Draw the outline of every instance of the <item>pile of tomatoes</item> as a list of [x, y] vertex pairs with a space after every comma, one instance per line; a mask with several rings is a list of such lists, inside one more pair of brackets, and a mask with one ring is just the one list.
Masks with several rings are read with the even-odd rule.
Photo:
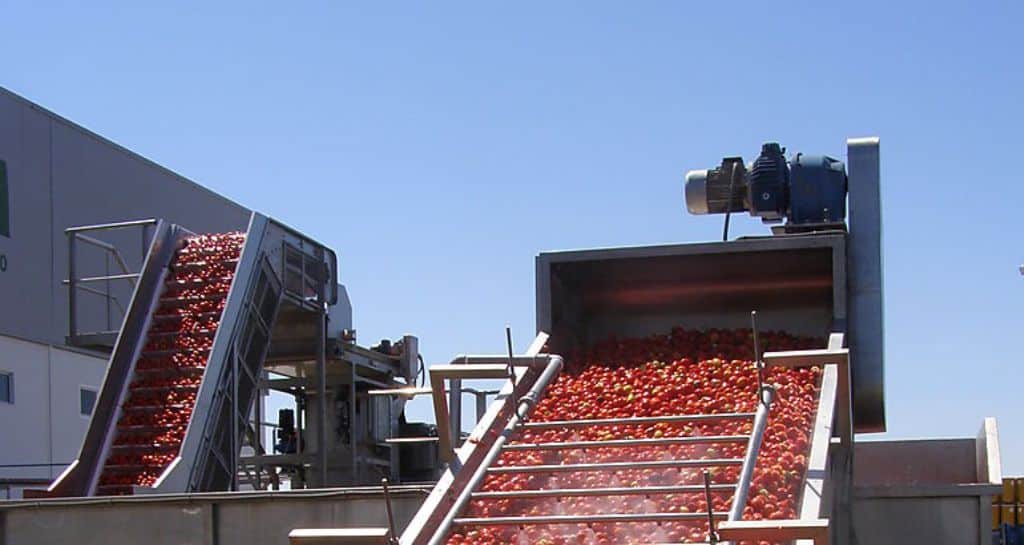
[[209, 354], [244, 241], [243, 233], [191, 236], [177, 252], [147, 336], [142, 356], [137, 361], [127, 400], [123, 404], [115, 438], [100, 480], [100, 494], [130, 494], [132, 485], [151, 486], [175, 456], [184, 438]]
[[[753, 362], [753, 344], [749, 330], [694, 331], [677, 328], [669, 334], [637, 339], [609, 340], [570, 356], [564, 372], [549, 388], [529, 419], [534, 422], [701, 414], [752, 413], [756, 411], [758, 377]], [[809, 441], [820, 379], [819, 368], [769, 368], [764, 379], [776, 392], [743, 518], [759, 520], [795, 518], [799, 492], [807, 462]], [[526, 543], [547, 545], [628, 543], [707, 542], [708, 532], [706, 521], [460, 527], [448, 538], [448, 545]], [[736, 484], [740, 468], [715, 461], [744, 458], [746, 441], [699, 444], [615, 447], [611, 448], [505, 450], [496, 465], [509, 466], [680, 460], [706, 460], [712, 484]], [[545, 498], [483, 499], [473, 500], [464, 516], [474, 517], [640, 513], [707, 513], [708, 507], [702, 490], [682, 493], [617, 496], [560, 496]], [[499, 491], [703, 485], [703, 468], [634, 469], [548, 473], [497, 473], [487, 476], [482, 491]], [[528, 445], [541, 443], [696, 436], [742, 436], [751, 433], [752, 418], [679, 423], [625, 424], [520, 431], [510, 444]], [[761, 334], [763, 350], [790, 350], [822, 347], [822, 340], [794, 337], [777, 331]], [[734, 488], [712, 491], [712, 507], [715, 512], [729, 512]]]

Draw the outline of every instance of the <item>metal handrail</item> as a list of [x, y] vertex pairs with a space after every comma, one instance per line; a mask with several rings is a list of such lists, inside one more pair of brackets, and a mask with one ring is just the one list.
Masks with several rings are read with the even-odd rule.
[[147, 218], [149, 219], [132, 220], [128, 221], [72, 227], [64, 229], [66, 234], [100, 230], [109, 230], [139, 226], [156, 225], [159, 220], [155, 218]]
[[[87, 243], [105, 250], [114, 258], [123, 273], [130, 273], [128, 266], [120, 252], [114, 245], [105, 242], [88, 236], [76, 233], [73, 233], [69, 236], [77, 237], [77, 240]], [[134, 285], [134, 281], [130, 282], [135, 286]], [[142, 246], [146, 246], [144, 242]]]
[[[141, 273], [131, 271], [120, 250], [112, 244], [84, 234], [90, 232], [142, 227], [141, 238], [142, 256], [144, 261], [148, 248], [149, 227], [158, 224], [159, 220], [151, 218], [130, 221], [70, 227], [63, 230], [68, 239], [68, 276], [61, 283], [69, 287], [69, 342], [73, 342], [78, 336], [78, 294], [79, 290], [106, 298], [107, 306], [107, 329], [112, 328], [111, 304], [115, 305], [122, 316], [127, 311], [117, 296], [111, 293], [110, 282], [115, 281], [126, 281], [134, 288]], [[77, 256], [76, 247], [79, 242], [101, 249], [115, 264], [120, 270], [121, 274], [110, 274], [78, 278], [76, 273], [77, 265]], [[82, 284], [106, 282], [106, 290], [88, 287]]]
[[[89, 283], [113, 280], [130, 280], [134, 286], [134, 280], [138, 278], [139, 273], [123, 273], [125, 274], [105, 275], [89, 277], [84, 277], [76, 279], [76, 283]], [[65, 284], [69, 284], [69, 280], [65, 280], [61, 283]]]
[[774, 388], [770, 386], [763, 386], [760, 390], [758, 407], [756, 412], [752, 431], [736, 488], [736, 493], [729, 512], [728, 521], [740, 520], [746, 505], [753, 474], [766, 427], [771, 406], [775, 395]]

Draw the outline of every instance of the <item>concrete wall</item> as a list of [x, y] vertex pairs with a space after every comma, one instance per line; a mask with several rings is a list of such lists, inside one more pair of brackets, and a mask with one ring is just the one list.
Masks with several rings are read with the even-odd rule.
[[[150, 545], [287, 545], [287, 533], [296, 528], [327, 528], [387, 525], [383, 498], [378, 489], [329, 489], [313, 491], [295, 491], [271, 493], [198, 494], [189, 496], [80, 501], [0, 502], [0, 545], [54, 545], [70, 543], [81, 545], [143, 544]], [[397, 527], [404, 529], [428, 493], [429, 489], [416, 487], [396, 487], [392, 495]]]
[[0, 484], [6, 479], [51, 479], [64, 469], [62, 465], [75, 459], [89, 420], [80, 413], [80, 387], [98, 388], [105, 372], [107, 360], [84, 353], [4, 336], [0, 336], [0, 371], [13, 373], [14, 404], [0, 403], [0, 430], [5, 430], [5, 439], [0, 447], [0, 466], [24, 464], [57, 464], [49, 467], [21, 468], [0, 468]]

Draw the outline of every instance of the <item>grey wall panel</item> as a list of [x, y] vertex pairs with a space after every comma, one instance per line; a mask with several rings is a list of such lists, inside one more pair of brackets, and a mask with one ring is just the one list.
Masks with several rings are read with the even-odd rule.
[[[67, 330], [67, 290], [59, 284], [67, 275], [67, 244], [63, 229], [73, 226], [155, 217], [177, 223], [199, 233], [242, 229], [247, 225], [249, 210], [25, 100], [0, 87], [0, 159], [7, 162], [12, 211], [10, 238], [0, 236], [0, 253], [7, 255], [7, 271], [0, 273], [0, 306], [19, 310], [0, 312], [0, 333], [46, 343], [63, 344]], [[106, 300], [100, 296], [81, 295], [80, 330], [106, 330]], [[138, 230], [97, 236], [121, 247], [130, 266], [137, 267], [142, 257], [142, 243]], [[82, 246], [80, 272], [91, 275], [118, 273], [97, 249]], [[126, 306], [131, 288], [124, 282], [115, 292]], [[114, 318], [113, 330], [121, 324]]]
[[0, 236], [0, 251], [7, 270], [0, 270], [0, 333], [25, 338], [36, 339], [47, 336], [51, 330], [50, 300], [51, 296], [51, 237], [49, 177], [49, 124], [47, 120], [19, 102], [0, 94], [0, 158], [7, 166], [10, 214], [10, 237]]

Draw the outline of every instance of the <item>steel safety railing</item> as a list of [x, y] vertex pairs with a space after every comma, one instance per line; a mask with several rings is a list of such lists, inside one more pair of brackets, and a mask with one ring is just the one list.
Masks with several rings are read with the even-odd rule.
[[[105, 336], [111, 344], [118, 331], [114, 328], [126, 311], [126, 306], [113, 291], [113, 282], [127, 281], [133, 290], [142, 270], [134, 271], [129, 267], [120, 249], [115, 245], [86, 234], [128, 229], [140, 229], [141, 261], [144, 261], [149, 249], [151, 228], [158, 224], [159, 220], [151, 218], [123, 222], [89, 225], [68, 228], [64, 231], [68, 241], [68, 264], [67, 277], [61, 284], [68, 286], [68, 343], [74, 345], [85, 345], [100, 344]], [[79, 330], [79, 311], [80, 307], [79, 292], [84, 292], [104, 298], [105, 330], [84, 333]], [[103, 253], [106, 274], [83, 276], [79, 276], [82, 265], [79, 261], [79, 244], [84, 244], [100, 249]], [[110, 269], [111, 263], [121, 272], [111, 274]], [[102, 284], [102, 288], [95, 288], [93, 284]], [[116, 318], [114, 315], [115, 306], [119, 314]]]

